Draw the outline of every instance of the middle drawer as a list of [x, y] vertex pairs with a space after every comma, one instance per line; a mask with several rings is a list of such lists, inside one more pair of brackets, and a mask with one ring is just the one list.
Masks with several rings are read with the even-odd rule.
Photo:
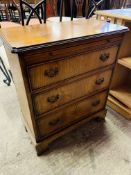
[[108, 69], [108, 70], [101, 72], [98, 73], [89, 77], [86, 77], [82, 79], [75, 81], [69, 84], [64, 85], [55, 89], [52, 89], [47, 92], [36, 95], [33, 98], [34, 107], [36, 115], [39, 115], [55, 108], [61, 105], [68, 103], [68, 102], [84, 96], [88, 96], [90, 93], [94, 93], [98, 91], [99, 90], [108, 88], [111, 76], [112, 70], [113, 69]]

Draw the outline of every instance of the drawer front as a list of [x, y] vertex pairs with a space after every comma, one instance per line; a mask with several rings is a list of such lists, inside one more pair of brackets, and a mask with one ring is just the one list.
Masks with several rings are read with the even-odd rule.
[[73, 55], [71, 56], [78, 54], [82, 54], [86, 52], [92, 52], [95, 50], [106, 48], [108, 48], [114, 45], [117, 46], [121, 43], [122, 39], [122, 34], [118, 34], [116, 37], [116, 35], [100, 37], [100, 38], [93, 39], [93, 42], [92, 39], [84, 40], [77, 42], [62, 44], [61, 45], [53, 46], [36, 50], [35, 50], [32, 52], [30, 51], [20, 55], [20, 57], [24, 58], [24, 63], [25, 61], [26, 65], [31, 65], [39, 63], [43, 63], [44, 61], [51, 60], [58, 58], [67, 57]]
[[111, 47], [113, 48], [106, 49], [99, 51], [82, 55], [79, 55], [71, 58], [65, 59], [58, 61], [48, 62], [50, 63], [40, 65], [35, 67], [29, 68], [29, 72], [28, 70], [30, 82], [32, 90], [46, 86], [63, 80], [66, 79], [82, 74], [92, 70], [106, 66], [114, 63], [116, 56], [118, 48], [119, 47]]
[[63, 109], [59, 110], [58, 110], [54, 113], [45, 116], [40, 118], [37, 122], [38, 127], [40, 135], [41, 136], [45, 136], [49, 134], [50, 133], [63, 128], [64, 127], [71, 124], [72, 123], [82, 119], [85, 116], [90, 115], [104, 108], [104, 106], [106, 102], [107, 92], [105, 91], [89, 98], [87, 98], [82, 101], [78, 102]]
[[108, 88], [112, 71], [113, 70], [109, 69], [103, 72], [100, 72], [96, 74], [89, 77], [84, 78], [73, 82], [49, 91], [42, 94], [36, 95], [34, 98], [34, 106], [36, 114], [39, 115], [50, 110], [66, 103], [75, 99], [85, 96], [90, 95], [90, 93], [96, 93], [94, 92], [104, 88]]

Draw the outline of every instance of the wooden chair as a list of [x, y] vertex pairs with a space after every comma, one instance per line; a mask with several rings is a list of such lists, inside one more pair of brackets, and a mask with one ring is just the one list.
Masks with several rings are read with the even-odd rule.
[[[87, 18], [87, 13], [88, 7], [87, 9], [88, 5], [88, 0], [71, 0], [69, 5], [70, 7], [70, 15], [71, 13], [70, 17], [67, 17], [63, 16], [64, 12], [63, 13], [64, 2], [65, 1], [61, 0], [60, 1], [59, 16], [55, 17], [51, 17], [47, 19], [47, 21], [56, 22], [69, 21], [74, 19], [74, 17], [76, 21], [76, 18], [85, 17]], [[83, 12], [84, 9], [84, 14]]]
[[116, 9], [125, 8], [126, 6], [127, 0], [110, 0], [110, 7], [114, 9]]
[[[43, 18], [44, 16], [43, 20], [45, 24], [46, 20], [46, 0], [43, 0], [41, 1], [33, 7], [25, 1], [24, 0], [20, 0], [21, 16], [22, 14], [21, 19], [21, 21], [22, 25], [26, 25], [24, 24], [28, 25], [31, 20], [31, 16], [32, 16], [34, 12], [38, 18], [39, 22], [42, 23], [42, 19], [41, 19], [39, 14], [37, 10], [38, 10], [39, 7], [41, 7], [43, 11], [43, 8], [44, 8], [44, 11]], [[5, 77], [3, 81], [9, 86], [11, 83], [12, 76], [9, 66], [5, 64], [5, 60], [3, 60], [0, 56], [0, 69], [3, 74]], [[20, 27], [21, 25], [21, 24], [16, 23], [9, 21], [5, 21], [0, 23], [0, 28], [5, 28], [16, 27]], [[24, 16], [25, 14], [23, 5], [25, 5], [30, 9], [30, 13], [27, 19], [26, 23], [25, 24]], [[35, 21], [31, 22], [31, 24], [36, 24], [33, 22]], [[3, 47], [1, 43], [0, 46], [1, 47]], [[43, 6], [43, 2], [44, 3], [44, 7]]]
[[[0, 55], [0, 69], [4, 76], [5, 77], [3, 81], [6, 85], [10, 86], [12, 78], [12, 75], [8, 64], [7, 63], [7, 59], [8, 61], [7, 57], [5, 61], [6, 54], [4, 50], [4, 47], [2, 42], [0, 40], [0, 49], [2, 49], [4, 53], [5, 57], [3, 59]], [[8, 21], [3, 21], [5, 22], [0, 22], [0, 28], [4, 28], [13, 27], [20, 26], [20, 24], [15, 23]]]
[[16, 0], [0, 0], [0, 7], [1, 21], [8, 20], [6, 21], [11, 21], [15, 20], [15, 22], [17, 17], [17, 21], [20, 21], [20, 17], [21, 17], [20, 13], [20, 9], [19, 8], [18, 3], [16, 3]]
[[[23, 27], [24, 25], [28, 25], [30, 21], [32, 25], [33, 24], [36, 24], [36, 19], [32, 20], [32, 16], [34, 16], [34, 14], [35, 14], [39, 21], [39, 23], [44, 23], [42, 22], [46, 23], [46, 0], [41, 0], [41, 1], [37, 3], [32, 6], [31, 4], [24, 0], [20, 0], [21, 17], [21, 19]], [[25, 12], [24, 8], [25, 10], [25, 6], [28, 7], [29, 11], [29, 15], [25, 21], [26, 16]], [[41, 11], [41, 13], [38, 12]]]
[[[7, 58], [6, 54], [4, 50], [4, 47], [1, 41], [0, 43], [0, 48], [1, 50], [4, 54], [5, 55], [4, 58], [0, 56], [0, 69], [3, 74], [5, 78], [4, 78], [3, 82], [9, 86], [10, 86], [12, 78], [12, 76], [9, 66], [7, 62]], [[1, 3], [4, 8], [5, 12], [4, 12], [6, 16], [5, 20], [3, 22], [3, 18], [2, 21], [0, 23], [0, 28], [6, 28], [20, 26], [20, 24], [9, 21], [11, 20], [10, 12], [11, 12], [8, 8], [10, 4], [14, 4], [16, 2], [13, 0], [1, 0]]]
[[9, 20], [8, 8], [6, 3], [3, 3], [3, 1], [0, 1], [0, 21]]
[[9, 16], [10, 14], [10, 20], [15, 22], [19, 22], [20, 24], [21, 18], [21, 14], [19, 6], [18, 2], [17, 4], [15, 0], [10, 0], [10, 2], [8, 6]]
[[0, 69], [1, 71], [5, 77], [6, 78], [2, 81], [9, 86], [10, 86], [11, 82], [12, 76], [10, 69], [6, 69], [8, 68], [6, 67], [4, 62], [2, 58], [1, 57], [0, 55]]
[[[12, 78], [12, 76], [9, 66], [7, 62], [7, 58], [6, 54], [4, 50], [4, 46], [3, 46], [2, 42], [0, 42], [0, 46], [1, 52], [3, 52], [5, 56], [4, 57], [4, 58], [0, 56], [0, 69], [4, 76], [5, 77], [3, 81], [6, 85], [10, 86]], [[3, 6], [5, 9], [6, 18], [5, 20], [7, 21], [4, 21], [0, 22], [0, 28], [5, 28], [19, 26], [21, 25], [7, 20], [10, 20], [10, 14], [9, 16], [8, 5], [9, 5], [11, 1], [12, 2], [15, 0], [9, 1], [11, 0], [1, 0], [1, 4], [3, 4]]]
[[99, 7], [101, 5], [103, 5], [101, 4], [105, 1], [103, 0], [91, 0], [90, 4], [92, 7], [90, 12], [88, 16], [89, 19]]
[[[11, 82], [11, 76], [12, 78], [11, 72], [8, 65], [4, 63], [7, 61], [7, 59], [5, 62], [5, 58], [3, 62], [3, 60], [1, 56], [0, 57], [0, 69], [3, 74], [5, 78], [4, 77], [3, 81], [6, 85], [10, 86]], [[1, 41], [0, 42], [0, 55], [1, 53], [2, 51], [3, 53], [3, 45]], [[4, 50], [4, 54], [6, 58], [6, 54]]]
[[[21, 26], [20, 24], [9, 21], [11, 20], [10, 10], [12, 9], [8, 10], [10, 9], [8, 9], [10, 4], [13, 4], [13, 7], [17, 6], [17, 3], [16, 5], [15, 0], [0, 0], [1, 3], [4, 8], [6, 16], [6, 18], [3, 22], [3, 19], [0, 23], [0, 28], [5, 28], [14, 27]], [[3, 82], [9, 86], [11, 83], [12, 76], [11, 73], [8, 63], [6, 54], [4, 50], [4, 47], [1, 41], [0, 43], [0, 48], [2, 53], [3, 51], [4, 57], [4, 58], [0, 56], [0, 69], [3, 74], [5, 78], [4, 78]], [[15, 9], [17, 9], [16, 7]], [[20, 14], [20, 11], [19, 12]]]

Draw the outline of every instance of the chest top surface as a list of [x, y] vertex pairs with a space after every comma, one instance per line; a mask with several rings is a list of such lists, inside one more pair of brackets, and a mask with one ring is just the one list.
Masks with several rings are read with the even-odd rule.
[[0, 29], [1, 35], [1, 37], [4, 43], [9, 47], [12, 52], [17, 53], [22, 52], [26, 50], [32, 50], [35, 48], [39, 48], [46, 47], [52, 45], [77, 41], [90, 38], [94, 38], [113, 34], [118, 33], [123, 33], [129, 30], [128, 29], [127, 27], [126, 27], [108, 23], [107, 22], [89, 19], [89, 20], [84, 19], [81, 19], [77, 20], [58, 23], [52, 22], [48, 22], [45, 24], [34, 25], [26, 26], [15, 27], [3, 29]]
[[96, 11], [96, 14], [103, 15], [110, 17], [116, 17], [122, 19], [124, 19], [131, 22], [131, 8], [127, 9], [120, 9], [106, 10], [102, 10]]

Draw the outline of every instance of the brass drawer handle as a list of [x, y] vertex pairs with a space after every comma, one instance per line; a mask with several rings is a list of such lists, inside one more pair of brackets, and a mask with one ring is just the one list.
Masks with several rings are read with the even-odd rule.
[[103, 53], [102, 55], [101, 53], [100, 60], [104, 62], [109, 59], [110, 55], [109, 53]]
[[49, 70], [45, 70], [44, 75], [51, 78], [56, 76], [59, 72], [59, 71], [58, 67], [53, 67], [55, 68], [50, 68]]
[[104, 81], [104, 78], [99, 78], [101, 79], [97, 79], [96, 82], [97, 85], [101, 85]]
[[57, 101], [59, 99], [59, 95], [55, 95], [57, 96], [52, 96], [47, 98], [47, 100], [49, 103], [53, 103]]
[[60, 121], [59, 117], [58, 119], [55, 119], [49, 122], [49, 125], [52, 126], [53, 126], [57, 125]]
[[96, 107], [97, 106], [100, 104], [100, 100], [96, 100], [96, 101], [92, 103], [92, 106]]

